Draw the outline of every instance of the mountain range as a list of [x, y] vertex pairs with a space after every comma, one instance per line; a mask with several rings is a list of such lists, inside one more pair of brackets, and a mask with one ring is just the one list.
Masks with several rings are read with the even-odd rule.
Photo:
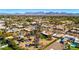
[[73, 13], [61, 12], [27, 12], [23, 13], [0, 13], [0, 15], [72, 15], [73, 16], [74, 15], [79, 16], [79, 13]]

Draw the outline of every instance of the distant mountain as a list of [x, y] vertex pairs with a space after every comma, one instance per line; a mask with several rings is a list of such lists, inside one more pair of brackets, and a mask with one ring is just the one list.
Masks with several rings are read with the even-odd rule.
[[62, 13], [58, 12], [27, 12], [22, 14], [63, 14], [74, 15], [79, 15], [79, 13], [72, 13], [60, 12]]
[[64, 15], [71, 15], [74, 16], [72, 15], [79, 16], [79, 13], [72, 13], [60, 12], [62, 13], [58, 12], [53, 12], [49, 11], [51, 12], [31, 12], [19, 13], [0, 13], [0, 15], [59, 15], [57, 16], [61, 15], [59, 16]]

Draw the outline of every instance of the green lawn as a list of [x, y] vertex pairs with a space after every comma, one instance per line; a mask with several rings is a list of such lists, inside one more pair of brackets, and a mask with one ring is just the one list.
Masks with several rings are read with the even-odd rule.
[[42, 39], [46, 39], [47, 37], [42, 34], [40, 34], [40, 38]]
[[5, 47], [5, 48], [0, 49], [2, 50], [13, 50], [13, 49], [9, 47]]
[[71, 50], [79, 50], [79, 48], [71, 47], [70, 51]]

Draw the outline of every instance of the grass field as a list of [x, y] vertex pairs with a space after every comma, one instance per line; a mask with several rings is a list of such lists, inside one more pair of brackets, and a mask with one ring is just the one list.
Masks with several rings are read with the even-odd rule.
[[79, 50], [79, 48], [71, 47], [70, 50]]
[[1, 50], [14, 50], [10, 47], [4, 47], [6, 48], [2, 48]]

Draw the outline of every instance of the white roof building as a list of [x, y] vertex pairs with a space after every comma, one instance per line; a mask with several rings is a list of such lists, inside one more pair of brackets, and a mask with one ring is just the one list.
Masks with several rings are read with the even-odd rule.
[[0, 20], [0, 29], [5, 29], [5, 25], [4, 27], [5, 24], [5, 21]]

